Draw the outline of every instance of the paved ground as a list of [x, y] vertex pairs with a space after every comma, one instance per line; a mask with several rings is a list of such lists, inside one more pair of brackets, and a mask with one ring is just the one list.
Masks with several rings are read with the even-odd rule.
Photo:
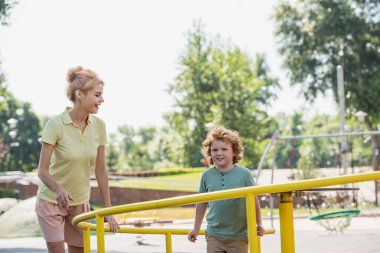
[[[316, 223], [305, 218], [298, 218], [294, 220], [295, 234], [296, 252], [301, 253], [335, 253], [339, 252], [350, 253], [380, 253], [380, 217], [356, 217], [352, 221], [350, 226], [344, 234], [329, 234], [326, 230]], [[111, 253], [157, 253], [165, 252], [165, 243], [164, 236], [156, 235], [144, 235], [144, 236], [124, 234], [106, 235], [106, 252]], [[42, 238], [20, 238], [16, 239], [0, 239], [0, 253], [46, 253], [45, 244]], [[205, 252], [206, 245], [204, 237], [200, 237], [195, 244], [188, 242], [184, 236], [173, 236], [173, 252], [180, 253], [196, 253]], [[279, 227], [279, 220], [274, 220], [274, 227], [278, 232], [274, 235], [265, 236], [262, 240], [262, 253], [277, 253], [281, 252]], [[178, 222], [171, 225], [170, 227], [189, 228], [193, 225], [189, 222]], [[91, 241], [93, 252], [96, 252], [96, 238], [92, 236]], [[271, 227], [270, 220], [264, 220], [264, 227]]]

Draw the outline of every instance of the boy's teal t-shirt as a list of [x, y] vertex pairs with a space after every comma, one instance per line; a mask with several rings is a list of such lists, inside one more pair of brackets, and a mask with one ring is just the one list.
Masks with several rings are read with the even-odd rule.
[[[247, 237], [247, 223], [245, 198], [241, 198], [237, 199], [232, 199], [216, 201], [212, 201], [208, 203], [207, 225], [206, 232], [207, 234], [221, 237], [236, 238], [243, 238]], [[254, 179], [249, 169], [235, 165], [231, 170], [225, 173], [221, 173], [215, 168], [208, 168], [202, 175], [199, 191], [201, 193], [217, 191], [237, 188], [254, 186]]]

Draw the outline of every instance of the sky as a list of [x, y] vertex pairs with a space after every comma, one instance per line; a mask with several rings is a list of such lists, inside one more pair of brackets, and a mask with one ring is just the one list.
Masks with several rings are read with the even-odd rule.
[[305, 105], [295, 88], [290, 88], [284, 71], [281, 67], [281, 57], [277, 54], [275, 39], [273, 34], [274, 22], [270, 18], [277, 0], [256, 1], [246, 0], [134, 0], [127, 1], [119, 0], [62, 0], [20, 0], [11, 12], [10, 25], [6, 27], [0, 27], [0, 52], [1, 68], [6, 77], [8, 88], [18, 100], [31, 103], [33, 109], [39, 116], [52, 116], [63, 112], [64, 108], [71, 105], [65, 94], [67, 69], [79, 65], [94, 70], [105, 81], [104, 92], [105, 101], [101, 106], [98, 116], [105, 120], [109, 132], [116, 132], [120, 125], [129, 125], [136, 128], [144, 126], [161, 126], [165, 124], [162, 115], [173, 110], [173, 99], [167, 91], [169, 84], [173, 82], [178, 74], [179, 56], [184, 51], [186, 43], [186, 33], [191, 30], [195, 20], [202, 20], [206, 33], [211, 36], [219, 35], [223, 41], [229, 41], [243, 50], [252, 58], [258, 53], [265, 53], [268, 63], [273, 75], [279, 77], [282, 88], [278, 93], [278, 98], [268, 110], [272, 116], [281, 111], [289, 114], [306, 106], [309, 113], [330, 113], [336, 110], [336, 104], [330, 99], [321, 98], [312, 105]]

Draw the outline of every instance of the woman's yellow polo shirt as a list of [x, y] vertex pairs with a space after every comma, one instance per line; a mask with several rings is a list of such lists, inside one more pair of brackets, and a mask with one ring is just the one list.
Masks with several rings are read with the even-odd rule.
[[[90, 174], [94, 171], [95, 167], [98, 146], [107, 144], [106, 128], [105, 123], [100, 119], [93, 115], [89, 115], [86, 129], [83, 133], [72, 121], [67, 110], [63, 113], [54, 117], [48, 121], [43, 132], [42, 141], [55, 146], [52, 156], [49, 168], [49, 172], [56, 182], [65, 188], [74, 199], [70, 202], [70, 206], [78, 205], [88, 203], [90, 196]], [[55, 193], [48, 188], [42, 181], [37, 192], [38, 197], [53, 203], [57, 203]]]

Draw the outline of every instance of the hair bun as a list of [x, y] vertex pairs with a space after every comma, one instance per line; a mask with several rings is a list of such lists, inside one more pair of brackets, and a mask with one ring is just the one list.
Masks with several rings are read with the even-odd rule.
[[80, 72], [84, 70], [84, 68], [80, 66], [78, 66], [73, 68], [72, 68], [68, 70], [67, 75], [67, 81], [69, 82], [73, 82], [76, 78], [79, 73]]

